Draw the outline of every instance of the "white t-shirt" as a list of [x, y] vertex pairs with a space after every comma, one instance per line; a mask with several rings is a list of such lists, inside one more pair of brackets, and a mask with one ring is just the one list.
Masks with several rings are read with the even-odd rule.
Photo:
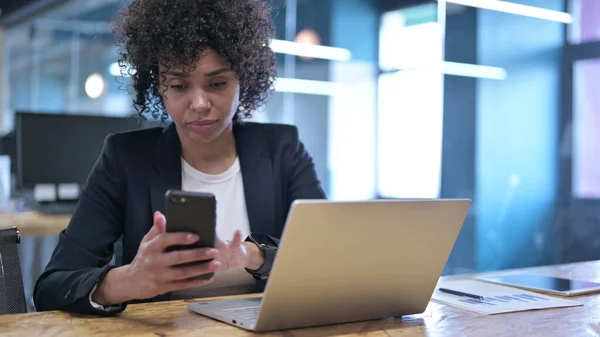
[[[222, 173], [214, 175], [207, 174], [195, 169], [182, 158], [181, 162], [182, 170], [182, 190], [193, 192], [206, 192], [215, 195], [217, 202], [217, 217], [216, 230], [218, 237], [222, 240], [231, 240], [236, 229], [242, 232], [242, 241], [250, 234], [250, 228], [247, 213], [243, 183], [239, 160], [237, 157], [234, 163], [229, 169]], [[174, 292], [172, 299], [220, 296], [247, 293], [251, 291], [255, 283], [254, 278], [242, 268], [234, 270], [230, 270], [226, 272], [217, 272], [212, 283], [196, 289], [190, 289]]]

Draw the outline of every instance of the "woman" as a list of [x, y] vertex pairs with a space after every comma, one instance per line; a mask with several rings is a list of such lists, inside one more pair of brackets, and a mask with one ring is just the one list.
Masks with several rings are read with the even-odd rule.
[[[37, 310], [62, 310], [88, 314], [111, 315], [124, 311], [126, 303], [233, 294], [261, 290], [268, 275], [291, 203], [295, 200], [325, 198], [310, 157], [299, 140], [296, 127], [281, 125], [246, 123], [241, 120], [266, 101], [272, 87], [275, 71], [274, 55], [268, 44], [274, 31], [268, 6], [261, 0], [133, 0], [114, 25], [120, 48], [120, 65], [128, 63], [136, 94], [134, 104], [141, 118], [150, 113], [154, 118], [173, 119], [169, 126], [111, 135], [107, 137], [103, 150], [82, 191], [79, 203], [66, 230], [60, 234], [59, 242], [48, 265], [36, 284], [34, 295]], [[167, 219], [163, 216], [165, 192], [170, 189], [214, 193], [218, 199], [217, 218], [217, 243], [215, 249], [199, 249], [176, 252], [164, 252], [168, 246], [192, 243], [199, 239], [190, 233], [166, 233]], [[123, 236], [123, 266], [110, 266], [114, 243]], [[213, 258], [214, 262], [183, 268], [174, 266], [187, 262]], [[215, 276], [208, 281], [192, 277], [215, 272]]]

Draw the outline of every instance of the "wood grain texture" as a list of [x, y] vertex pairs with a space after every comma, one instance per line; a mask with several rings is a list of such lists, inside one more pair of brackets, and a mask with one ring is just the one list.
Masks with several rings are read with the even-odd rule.
[[[586, 331], [588, 323], [600, 323], [600, 294], [571, 298], [585, 304], [579, 307], [554, 309], [486, 316], [431, 302], [424, 314], [364, 322], [259, 334], [263, 336], [307, 337], [348, 336], [378, 337], [383, 336], [561, 336], [593, 336]], [[171, 336], [252, 336], [250, 332], [209, 319], [188, 311], [184, 301], [131, 305], [120, 317], [106, 318], [80, 316], [59, 312], [49, 312], [0, 316], [0, 336], [34, 336], [38, 337], [57, 336]], [[526, 270], [543, 274], [595, 281], [600, 281], [600, 261], [575, 264], [532, 268]]]
[[62, 230], [66, 228], [71, 217], [70, 215], [48, 215], [35, 212], [19, 212], [21, 213], [0, 214], [0, 228], [18, 227], [20, 233], [22, 237], [29, 236], [44, 236], [48, 235], [53, 236], [58, 235]]

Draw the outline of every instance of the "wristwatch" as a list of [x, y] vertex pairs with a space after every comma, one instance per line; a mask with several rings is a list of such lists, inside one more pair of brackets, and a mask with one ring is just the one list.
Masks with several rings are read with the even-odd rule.
[[268, 235], [252, 233], [244, 240], [247, 242], [253, 242], [264, 254], [265, 262], [259, 269], [253, 270], [246, 268], [246, 271], [253, 276], [261, 280], [266, 280], [270, 274], [271, 270], [275, 257], [278, 246], [277, 241]]

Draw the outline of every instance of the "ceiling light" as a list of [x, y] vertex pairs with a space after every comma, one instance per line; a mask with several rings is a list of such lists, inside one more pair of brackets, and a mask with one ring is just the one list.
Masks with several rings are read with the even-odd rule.
[[273, 39], [270, 44], [271, 49], [275, 52], [303, 57], [325, 59], [335, 61], [348, 61], [353, 57], [349, 49], [309, 44], [307, 43], [299, 43], [290, 41]]
[[487, 79], [502, 80], [506, 79], [507, 76], [507, 72], [504, 68], [480, 65], [452, 62], [443, 62], [442, 70], [444, 74], [449, 75]]
[[529, 6], [505, 1], [497, 0], [437, 0], [439, 1], [478, 8], [498, 11], [513, 14], [526, 16], [569, 24], [572, 23], [572, 16], [568, 13], [531, 6]]
[[310, 80], [290, 78], [278, 78], [275, 83], [275, 91], [302, 94], [333, 96], [339, 94], [343, 89], [343, 84], [333, 82]]

